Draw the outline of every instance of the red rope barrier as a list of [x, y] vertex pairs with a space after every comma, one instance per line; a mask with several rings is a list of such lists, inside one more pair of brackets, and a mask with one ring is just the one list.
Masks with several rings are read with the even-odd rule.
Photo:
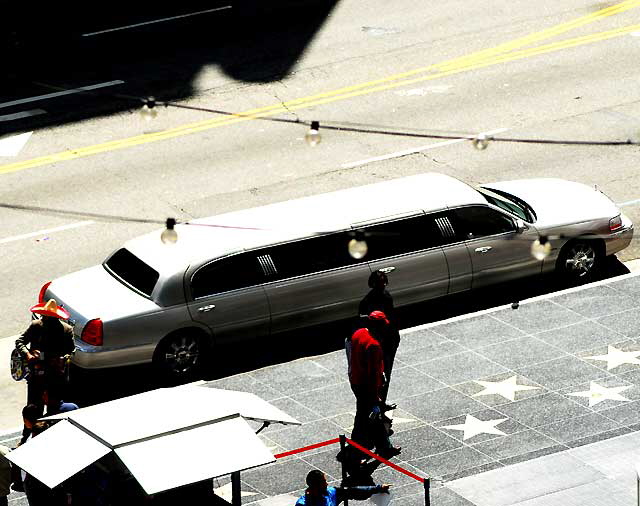
[[358, 449], [369, 456], [402, 473], [424, 484], [425, 479], [414, 474], [389, 461], [381, 457], [346, 437], [346, 441], [351, 445]]
[[339, 438], [333, 439], [311, 445], [303, 447], [293, 450], [274, 455], [276, 459], [282, 458], [287, 456], [299, 453], [320, 447], [326, 446], [332, 444], [339, 443]]
[[[424, 484], [425, 479], [383, 458], [348, 438], [345, 438], [346, 442], [358, 449], [362, 452], [388, 466]], [[274, 455], [275, 458], [278, 459], [313, 449], [338, 443], [341, 440], [338, 438], [333, 439], [289, 451]]]

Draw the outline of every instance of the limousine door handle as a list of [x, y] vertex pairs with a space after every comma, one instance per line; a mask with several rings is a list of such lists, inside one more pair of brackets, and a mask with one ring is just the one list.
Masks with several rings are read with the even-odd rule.
[[378, 269], [381, 272], [388, 274], [396, 270], [396, 267], [394, 266], [388, 266], [390, 267], [385, 267]]
[[484, 247], [480, 247], [475, 249], [475, 252], [478, 253], [485, 253], [489, 252], [492, 248], [491, 246], [486, 246]]
[[215, 304], [210, 304], [212, 305], [203, 306], [199, 308], [198, 309], [199, 312], [206, 312], [210, 311], [216, 307]]

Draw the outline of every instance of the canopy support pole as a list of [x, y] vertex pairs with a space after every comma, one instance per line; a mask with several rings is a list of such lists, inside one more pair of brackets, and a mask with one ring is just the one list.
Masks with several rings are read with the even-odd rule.
[[232, 493], [232, 506], [241, 506], [241, 492], [240, 475], [240, 471], [235, 472], [231, 473]]

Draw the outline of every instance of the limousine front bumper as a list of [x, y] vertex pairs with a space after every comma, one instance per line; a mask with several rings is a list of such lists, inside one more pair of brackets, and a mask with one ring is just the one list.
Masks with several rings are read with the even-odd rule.
[[622, 223], [622, 227], [605, 239], [606, 249], [606, 255], [608, 256], [616, 253], [624, 249], [630, 245], [634, 234], [634, 227], [632, 222], [625, 214], [621, 214]]

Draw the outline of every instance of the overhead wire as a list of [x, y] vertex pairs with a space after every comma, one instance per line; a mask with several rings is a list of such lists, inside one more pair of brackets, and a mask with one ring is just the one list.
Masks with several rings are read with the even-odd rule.
[[[539, 139], [529, 138], [501, 137], [491, 135], [481, 136], [474, 134], [444, 134], [413, 132], [407, 131], [410, 129], [399, 130], [384, 126], [372, 124], [359, 124], [362, 126], [351, 126], [343, 123], [318, 121], [322, 129], [326, 130], [400, 137], [436, 139], [441, 140], [466, 140], [473, 141], [480, 138], [487, 141], [515, 143], [557, 145], [611, 146], [632, 145], [640, 145], [640, 142], [630, 139], [613, 141], [593, 140], [547, 139], [543, 138]], [[192, 110], [236, 117], [274, 122], [296, 124], [311, 127], [314, 121], [302, 120], [298, 118], [292, 119], [288, 118], [266, 117], [187, 105], [168, 101], [155, 101], [154, 107], [161, 106]], [[140, 99], [144, 103], [148, 103], [144, 99]]]
[[[300, 125], [311, 128], [313, 123], [319, 123], [321, 129], [331, 131], [422, 139], [447, 140], [464, 140], [475, 141], [551, 145], [596, 146], [607, 146], [640, 145], [640, 141], [635, 141], [630, 138], [623, 140], [589, 140], [567, 139], [531, 138], [506, 137], [490, 135], [480, 135], [473, 133], [461, 133], [455, 134], [435, 133], [414, 128], [395, 128], [384, 125], [377, 124], [311, 120], [258, 115], [251, 113], [243, 113], [192, 105], [183, 104], [172, 101], [164, 101], [149, 97], [144, 98], [137, 96], [118, 93], [107, 93], [113, 98], [122, 99], [139, 103], [151, 110], [159, 107], [172, 108], [202, 112], [237, 118], [289, 124]], [[100, 96], [105, 96], [105, 93], [93, 90], [76, 90], [81, 94]], [[37, 84], [61, 91], [69, 90], [68, 88], [44, 83]]]

